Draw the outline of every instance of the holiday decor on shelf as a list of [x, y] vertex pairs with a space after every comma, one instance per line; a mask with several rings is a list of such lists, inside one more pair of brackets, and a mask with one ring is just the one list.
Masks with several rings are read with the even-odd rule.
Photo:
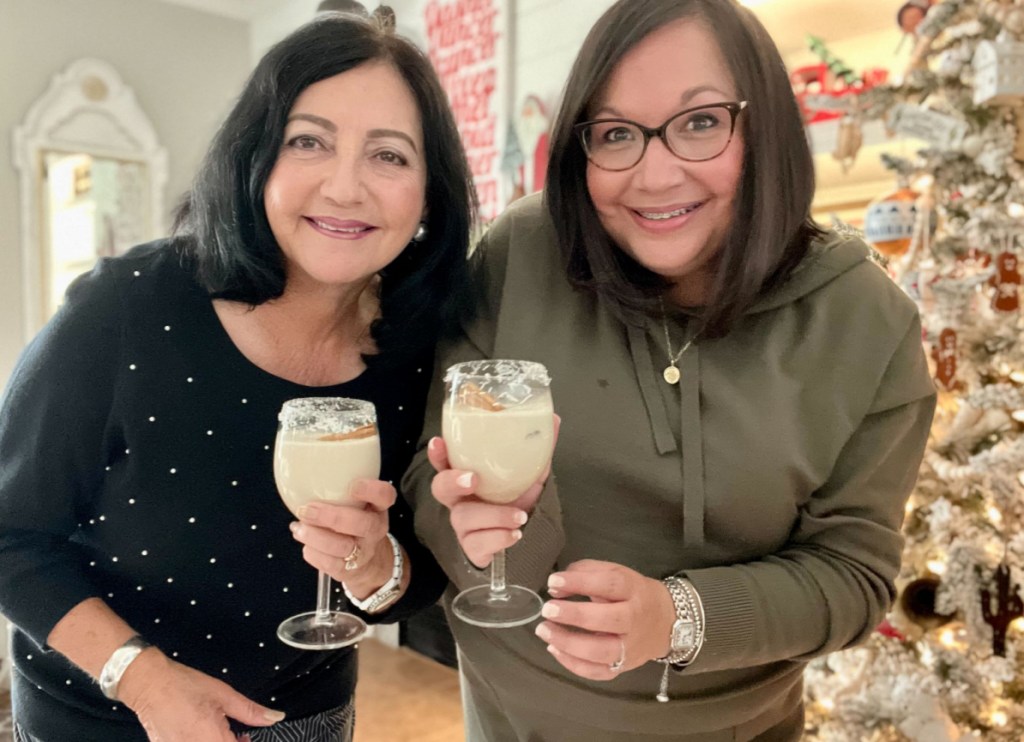
[[[1024, 233], [1024, 0], [893, 0], [898, 24], [915, 42], [910, 63], [899, 79], [890, 79], [841, 99], [811, 92], [801, 102], [810, 111], [830, 110], [864, 123], [881, 120], [892, 131], [924, 141], [923, 148], [909, 156], [882, 158], [899, 185], [871, 203], [865, 215], [864, 236], [885, 257], [884, 268], [919, 306], [926, 354], [938, 394], [938, 407], [917, 484], [905, 509], [903, 558], [891, 612], [863, 644], [810, 662], [806, 674], [807, 742], [1022, 742], [1024, 738], [1024, 318], [1019, 297], [1022, 283], [1020, 235]], [[828, 69], [843, 69], [840, 60], [821, 58]], [[849, 143], [836, 154], [852, 157]]]

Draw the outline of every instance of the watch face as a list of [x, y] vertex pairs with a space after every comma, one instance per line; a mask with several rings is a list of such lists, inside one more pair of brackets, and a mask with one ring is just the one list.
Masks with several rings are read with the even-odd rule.
[[673, 627], [671, 644], [673, 652], [685, 651], [693, 648], [696, 640], [696, 628], [694, 622], [689, 620], [677, 620]]

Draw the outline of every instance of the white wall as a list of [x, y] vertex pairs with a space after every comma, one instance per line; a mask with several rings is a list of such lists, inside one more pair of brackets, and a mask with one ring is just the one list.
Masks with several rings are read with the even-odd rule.
[[515, 55], [516, 64], [514, 101], [517, 107], [528, 95], [535, 95], [547, 104], [552, 115], [557, 107], [564, 84], [576, 55], [593, 23], [613, 4], [613, 0], [517, 0], [516, 12]]
[[[11, 133], [37, 98], [48, 88], [51, 77], [76, 59], [87, 56], [110, 62], [134, 91], [140, 105], [150, 118], [169, 157], [169, 178], [165, 197], [168, 211], [187, 188], [209, 140], [240, 89], [249, 68], [249, 33], [247, 24], [151, 0], [0, 0], [0, 237], [0, 387], [4, 384], [24, 343], [23, 296], [20, 234], [19, 185], [11, 150]], [[0, 658], [6, 655], [6, 627], [0, 616]]]

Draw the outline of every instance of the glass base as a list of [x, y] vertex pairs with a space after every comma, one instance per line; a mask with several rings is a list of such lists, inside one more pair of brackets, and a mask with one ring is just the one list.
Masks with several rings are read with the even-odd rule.
[[452, 605], [452, 612], [462, 620], [470, 624], [487, 628], [505, 628], [523, 625], [531, 622], [540, 616], [542, 605], [542, 599], [531, 590], [520, 586], [510, 585], [502, 592], [493, 594], [489, 585], [484, 585], [465, 590], [457, 595]]
[[357, 616], [339, 611], [330, 611], [325, 619], [318, 620], [316, 612], [310, 612], [296, 615], [282, 622], [278, 628], [277, 635], [282, 642], [295, 648], [311, 650], [330, 650], [352, 645], [361, 640], [367, 634], [367, 624]]

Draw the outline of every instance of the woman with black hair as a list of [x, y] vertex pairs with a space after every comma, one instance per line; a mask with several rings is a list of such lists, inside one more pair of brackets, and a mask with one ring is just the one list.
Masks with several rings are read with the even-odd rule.
[[[338, 741], [351, 739], [356, 656], [352, 649], [312, 653], [287, 647], [274, 634], [280, 620], [314, 606], [315, 566], [343, 584], [354, 611], [369, 621], [396, 621], [435, 601], [446, 579], [413, 535], [411, 515], [394, 488], [413, 453], [432, 367], [433, 344], [459, 296], [474, 208], [470, 176], [447, 100], [427, 59], [410, 44], [371, 19], [325, 13], [272, 48], [257, 67], [213, 142], [177, 221], [175, 235], [104, 261], [72, 286], [64, 306], [24, 353], [8, 385], [0, 418], [0, 608], [13, 622], [13, 707], [18, 741], [62, 742], [260, 740]], [[350, 396], [375, 403], [382, 446], [381, 481], [359, 481], [352, 491], [363, 509], [313, 504], [293, 523], [275, 488], [271, 461], [278, 410], [287, 398]]]
[[[417, 529], [455, 585], [446, 596], [484, 580], [478, 569], [508, 546], [508, 580], [550, 594], [538, 625], [493, 631], [451, 619], [460, 654], [470, 742], [789, 742], [802, 737], [802, 670], [807, 659], [860, 642], [874, 630], [892, 600], [901, 551], [900, 524], [929, 430], [935, 397], [923, 352], [916, 307], [870, 260], [863, 242], [820, 230], [810, 218], [815, 175], [802, 120], [779, 52], [753, 14], [734, 0], [620, 0], [595, 24], [575, 62], [554, 127], [545, 194], [516, 203], [491, 227], [476, 255], [482, 298], [460, 341], [441, 350], [439, 365], [480, 358], [524, 358], [542, 362], [551, 374], [554, 405], [562, 420], [550, 475], [510, 505], [491, 505], [475, 497], [476, 473], [449, 468], [444, 440], [433, 437], [408, 474], [405, 489], [416, 494]], [[427, 436], [440, 428], [440, 395], [428, 407]]]

